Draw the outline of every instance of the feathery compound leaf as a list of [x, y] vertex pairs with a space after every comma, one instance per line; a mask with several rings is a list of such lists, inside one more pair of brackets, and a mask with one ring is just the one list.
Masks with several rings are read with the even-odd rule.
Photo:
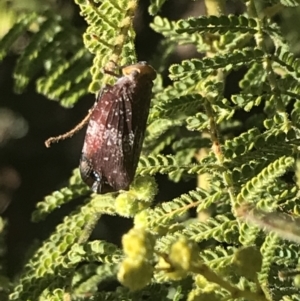
[[253, 63], [248, 70], [241, 81], [240, 81], [239, 85], [246, 93], [247, 91], [251, 92], [255, 90], [255, 91], [258, 95], [262, 89], [263, 85], [261, 84], [265, 82], [267, 76], [266, 71], [263, 66], [262, 64], [257, 63]]
[[202, 137], [199, 137], [198, 135], [194, 135], [190, 137], [184, 137], [179, 140], [176, 141], [172, 144], [172, 148], [175, 152], [178, 151], [184, 150], [190, 148], [197, 149], [206, 148], [211, 146], [211, 142], [210, 139]]
[[217, 248], [207, 250], [203, 250], [201, 253], [201, 257], [204, 261], [207, 264], [213, 269], [218, 272], [221, 272], [225, 270], [228, 265], [231, 265], [233, 259], [234, 251], [235, 253], [235, 248], [230, 247], [226, 247], [226, 249], [220, 246], [215, 247]]
[[[165, 202], [158, 206], [153, 209], [146, 209], [145, 211], [141, 212], [139, 217], [137, 216], [135, 223], [137, 224], [142, 220], [143, 225], [151, 228], [151, 230], [155, 232], [159, 232], [170, 224], [172, 221], [177, 220], [189, 210], [192, 208], [197, 207], [198, 211], [208, 208], [212, 203], [220, 201], [221, 197], [220, 193], [210, 194], [206, 191], [202, 189], [198, 189], [194, 191], [191, 191], [187, 194], [182, 194], [180, 197], [176, 198], [169, 202]], [[171, 233], [169, 235], [173, 239], [177, 239], [180, 235], [184, 234], [188, 237], [192, 238], [195, 233], [197, 226], [193, 228], [194, 223], [192, 223], [186, 230], [181, 227], [177, 234]], [[223, 222], [225, 220], [220, 217]], [[192, 228], [195, 230], [188, 230]], [[228, 219], [224, 217], [226, 220]]]
[[244, 94], [240, 93], [242, 94], [232, 95], [231, 98], [232, 102], [241, 108], [242, 108], [247, 112], [252, 111], [250, 110], [254, 107], [252, 106], [259, 106], [263, 100], [272, 98], [272, 94], [257, 95], [249, 94]]
[[171, 105], [173, 102], [173, 100], [177, 102], [176, 99], [179, 99], [184, 96], [187, 96], [187, 94], [190, 94], [197, 98], [200, 97], [194, 92], [195, 88], [195, 81], [187, 78], [183, 81], [174, 82], [173, 85], [163, 89], [163, 90], [156, 93], [154, 99], [151, 101], [155, 104], [154, 105], [150, 112], [149, 117], [149, 123], [156, 120], [160, 115], [161, 113], [162, 107], [166, 106], [166, 108], [171, 109]]
[[253, 62], [253, 61], [260, 62], [262, 61], [264, 54], [261, 50], [256, 49], [254, 50], [235, 51], [231, 54], [229, 54], [222, 56], [216, 56], [213, 58], [205, 58], [202, 60], [195, 59], [183, 61], [181, 65], [174, 65], [170, 67], [170, 79], [175, 80], [183, 79], [186, 77], [193, 77], [193, 79], [199, 79], [203, 76], [207, 75], [214, 70], [221, 68], [226, 68], [234, 66], [234, 68], [247, 65]]
[[165, 101], [158, 102], [152, 109], [157, 111], [157, 116], [160, 117], [181, 119], [189, 115], [189, 114], [193, 114], [195, 111], [199, 111], [199, 106], [200, 108], [204, 100], [203, 99], [199, 94], [194, 94], [192, 95], [188, 95], [173, 99], [163, 102]]
[[[49, 68], [47, 75], [41, 78], [37, 81], [37, 91], [47, 96], [53, 100], [59, 100], [62, 105], [66, 107], [72, 107], [78, 98], [79, 98], [88, 92], [87, 87], [90, 81], [89, 66], [88, 62], [91, 61], [91, 57], [84, 48], [79, 48], [77, 52], [75, 52], [78, 47], [74, 46], [74, 55], [67, 61], [58, 58], [57, 61], [47, 61]], [[73, 96], [74, 97], [73, 101], [68, 100]], [[51, 48], [53, 44], [49, 44]], [[64, 40], [67, 40], [63, 37]]]
[[279, 78], [277, 82], [282, 94], [282, 99], [285, 94], [289, 99], [299, 99], [300, 89], [300, 85], [299, 81], [295, 80], [292, 76], [287, 75], [285, 78], [280, 79]]
[[51, 195], [45, 197], [45, 199], [41, 202], [37, 203], [37, 210], [32, 213], [32, 220], [36, 222], [41, 220], [45, 218], [49, 214], [53, 211], [58, 208], [62, 205], [67, 203], [80, 196], [89, 194], [89, 188], [82, 181], [78, 169], [75, 169], [72, 176], [69, 181], [69, 186], [65, 187], [58, 191], [54, 191]]
[[89, 25], [85, 34], [84, 35], [84, 42], [86, 47], [90, 52], [95, 54], [93, 68], [91, 69], [92, 77], [92, 81], [89, 87], [90, 92], [98, 92], [100, 89], [102, 84], [107, 82], [107, 78], [103, 81], [104, 76], [103, 69], [110, 61], [123, 65], [131, 64], [135, 62], [134, 39], [134, 32], [132, 29], [132, 19], [137, 7], [137, 1], [133, 0], [122, 0], [121, 2], [116, 0], [105, 0], [95, 4], [93, 1], [83, 1], [77, 0], [76, 2], [79, 6], [84, 17]]
[[299, 255], [300, 250], [299, 249], [299, 245], [297, 244], [293, 244], [289, 242], [282, 241], [280, 245], [277, 247], [275, 256], [275, 260], [277, 264], [285, 264], [283, 263], [287, 260], [289, 261], [291, 266], [292, 266], [292, 263], [298, 262]]
[[[192, 165], [192, 161], [198, 149], [194, 148], [187, 148], [185, 149], [180, 151], [178, 150], [175, 154], [176, 161], [178, 162], [179, 166], [183, 166], [187, 167]], [[186, 172], [188, 168], [183, 168], [185, 169], [179, 169], [175, 171], [174, 171], [168, 175], [169, 179], [174, 182], [178, 182], [182, 179], [189, 179], [190, 177], [188, 173]]]
[[281, 65], [283, 67], [284, 67], [288, 74], [289, 74], [293, 77], [298, 81], [299, 81], [300, 77], [300, 59], [295, 57], [294, 54], [293, 54], [289, 52], [284, 52], [282, 48], [278, 48], [275, 55], [273, 57], [274, 61]]
[[[37, 251], [33, 257], [26, 266], [26, 269], [14, 291], [10, 296], [11, 300], [26, 300], [29, 295], [36, 300], [46, 288], [64, 287], [66, 280], [74, 270], [79, 263], [84, 262], [94, 262], [115, 263], [119, 262], [121, 253], [115, 245], [105, 242], [95, 241], [85, 244], [78, 244], [78, 242], [84, 234], [86, 224], [98, 213], [104, 213], [107, 202], [112, 203], [112, 198], [109, 194], [102, 197], [103, 208], [103, 212], [98, 205], [97, 212], [95, 210], [95, 203], [92, 202], [82, 207], [79, 212], [75, 212], [65, 218], [62, 224], [58, 225], [55, 232], [43, 244]], [[33, 292], [32, 287], [36, 287]]]
[[194, 34], [180, 33], [176, 30], [176, 22], [174, 21], [170, 21], [166, 18], [161, 18], [160, 16], [156, 16], [151, 26], [152, 29], [157, 32], [168, 38], [169, 40], [175, 42], [177, 46], [178, 45], [192, 44], [196, 45], [199, 50], [205, 51], [209, 49], [207, 45], [204, 43], [202, 38], [199, 34], [195, 33]]
[[151, 0], [150, 3], [150, 5], [148, 9], [150, 15], [156, 15], [158, 13], [162, 6], [166, 1], [167, 0]]
[[38, 18], [37, 14], [33, 13], [29, 14], [27, 14], [23, 16], [18, 20], [16, 22], [13, 26], [7, 33], [0, 41], [0, 61], [6, 56], [14, 42], [25, 32], [32, 23], [38, 19]]
[[299, 0], [280, 0], [280, 3], [285, 6], [287, 6], [294, 7], [299, 6], [300, 2]]
[[147, 209], [140, 213], [144, 217], [146, 217], [146, 224], [151, 230], [156, 232], [156, 227], [164, 227], [169, 225], [173, 221], [177, 219], [184, 214], [190, 209], [195, 207], [202, 202], [203, 194], [196, 191], [190, 191], [189, 194], [182, 194], [180, 197], [176, 198], [169, 202], [165, 202], [158, 206], [153, 209]]
[[[69, 107], [74, 105], [78, 98], [87, 93], [87, 86], [90, 77], [88, 68], [91, 62], [91, 57], [84, 48], [77, 31], [75, 30], [67, 23], [58, 16], [48, 13], [43, 17], [38, 17], [34, 14], [26, 15], [7, 35], [2, 41], [6, 48], [10, 45], [13, 39], [20, 35], [36, 20], [35, 24], [39, 29], [32, 37], [29, 41], [27, 46], [20, 56], [17, 62], [14, 73], [15, 83], [15, 90], [19, 93], [23, 92], [31, 79], [35, 78], [44, 69], [45, 75], [37, 81], [37, 91], [52, 99], [60, 100], [61, 104]], [[67, 69], [74, 64], [75, 57], [80, 62], [73, 66], [72, 71]], [[74, 53], [69, 63], [69, 56]], [[52, 87], [53, 82], [56, 87]]]
[[279, 177], [283, 175], [294, 163], [294, 158], [290, 157], [283, 156], [272, 163], [267, 167], [262, 170], [262, 172], [245, 184], [237, 198], [238, 202], [242, 202], [245, 200], [256, 200], [259, 196], [268, 186], [272, 185], [276, 185], [275, 180]]
[[300, 122], [300, 102], [298, 99], [294, 104], [294, 108], [291, 114], [293, 124], [295, 124], [296, 128], [299, 128]]
[[[187, 129], [193, 131], [198, 130], [196, 131], [201, 131], [205, 129], [209, 129], [210, 125], [209, 119], [206, 113], [199, 112], [194, 116], [188, 117], [186, 120], [187, 125]], [[235, 111], [234, 110], [233, 108], [226, 104], [227, 100], [225, 99], [224, 98], [224, 103], [220, 102], [216, 104], [212, 104], [212, 108], [214, 111], [216, 124], [218, 124], [225, 120], [229, 120], [233, 115]]]
[[207, 173], [210, 174], [214, 174], [214, 176], [217, 176], [220, 172], [224, 172], [224, 167], [216, 163], [216, 160], [214, 155], [213, 152], [210, 152], [207, 157], [204, 158], [200, 163], [196, 164], [193, 165], [195, 166], [190, 166], [188, 170], [187, 171], [188, 174], [198, 174], [198, 175]]
[[33, 291], [30, 296], [35, 299], [38, 299], [38, 297], [46, 287], [50, 285], [53, 280], [57, 277], [56, 272], [63, 262], [65, 253], [76, 240], [78, 233], [85, 223], [85, 218], [88, 218], [90, 214], [87, 209], [83, 207], [81, 214], [75, 214], [64, 219], [64, 223], [57, 227], [57, 232], [51, 235], [49, 239], [39, 248], [27, 265], [27, 268], [24, 274], [19, 281], [19, 285], [15, 286], [15, 291], [10, 295], [11, 300], [18, 300], [27, 299], [25, 296], [29, 294], [31, 285], [39, 287]]
[[173, 131], [178, 127], [182, 125], [185, 122], [182, 120], [160, 119], [156, 119], [152, 123], [148, 125], [145, 138], [144, 145], [145, 150], [147, 150], [149, 144], [151, 145], [152, 143], [157, 141], [160, 137], [162, 135], [165, 133], [170, 130]]
[[156, 156], [150, 156], [146, 157], [142, 156], [140, 159], [139, 164], [137, 170], [137, 174], [143, 175], [153, 175], [157, 173], [161, 173], [162, 174], [167, 173], [169, 174], [179, 169], [178, 163], [176, 162], [174, 157], [169, 155], [168, 156], [158, 155]]
[[[231, 220], [224, 216], [217, 216], [214, 218], [210, 218], [204, 222], [193, 222], [184, 228], [170, 234], [161, 237], [161, 239], [157, 242], [156, 247], [159, 252], [168, 252], [169, 246], [176, 241], [179, 237], [183, 236], [194, 241], [198, 243], [206, 240], [211, 238], [221, 242], [226, 242], [230, 244], [237, 239], [238, 235], [238, 225], [236, 220]], [[163, 224], [168, 220], [169, 216], [164, 220], [160, 219]], [[157, 212], [153, 213], [156, 215]], [[151, 223], [152, 226], [152, 220]]]
[[49, 46], [47, 49], [48, 51], [44, 54], [44, 49], [50, 41], [52, 41], [55, 35], [63, 29], [59, 23], [60, 19], [59, 17], [49, 17], [45, 22], [41, 24], [40, 30], [34, 35], [30, 43], [26, 48], [18, 60], [17, 64], [15, 68], [14, 76], [15, 80], [15, 90], [20, 93], [22, 92], [27, 85], [29, 81], [33, 76], [37, 74], [42, 67], [45, 58], [49, 55], [51, 50]]
[[278, 248], [278, 243], [279, 237], [275, 234], [274, 233], [267, 235], [267, 236], [260, 250], [263, 258], [262, 268], [259, 274], [258, 275], [259, 282], [264, 285], [268, 283], [268, 279], [269, 273], [273, 259], [272, 259], [274, 255], [276, 248]]
[[202, 16], [198, 18], [190, 18], [186, 20], [181, 20], [177, 22], [175, 28], [176, 32], [180, 34], [185, 33], [193, 33], [197, 32], [202, 33], [215, 33], [224, 34], [228, 32], [228, 31], [233, 32], [247, 33], [254, 34], [257, 32], [257, 24], [255, 19], [251, 18], [247, 18], [243, 16], [236, 16], [232, 15], [228, 16], [223, 15], [218, 17], [214, 16]]
[[222, 242], [233, 243], [237, 238], [239, 233], [238, 229], [238, 225], [236, 220], [231, 220], [224, 215], [220, 216], [216, 216], [215, 218], [210, 218], [205, 222], [200, 222], [192, 223], [181, 232], [197, 242], [200, 242], [212, 238], [218, 241]]
[[[117, 264], [105, 264], [101, 265], [91, 264], [87, 264], [78, 270], [73, 279], [72, 287], [75, 295], [80, 296], [84, 296], [88, 294], [95, 293], [97, 292], [99, 284], [114, 278], [117, 272]], [[73, 282], [76, 278], [76, 283]]]
[[175, 153], [174, 157], [179, 167], [184, 167], [172, 172], [169, 176], [170, 180], [177, 182], [182, 179], [190, 179], [193, 173], [189, 171], [191, 166], [196, 166], [192, 163], [197, 154], [198, 150], [204, 147], [210, 147], [212, 142], [208, 139], [197, 136], [187, 137], [173, 143], [172, 147]]
[[[238, 156], [253, 149], [255, 142], [260, 134], [260, 132], [257, 128], [253, 128], [248, 131], [241, 134], [241, 135], [234, 138], [230, 140], [226, 140], [225, 144], [225, 148], [224, 155], [229, 158], [232, 158], [233, 153]], [[230, 150], [226, 152], [226, 149]]]
[[201, 131], [209, 128], [209, 120], [206, 114], [204, 113], [199, 112], [194, 116], [188, 117], [186, 120], [187, 125], [187, 129], [191, 131]]
[[179, 132], [179, 129], [176, 129], [170, 128], [159, 136], [157, 139], [148, 140], [144, 142], [142, 152], [142, 154], [146, 154], [157, 155], [173, 142], [177, 136]]

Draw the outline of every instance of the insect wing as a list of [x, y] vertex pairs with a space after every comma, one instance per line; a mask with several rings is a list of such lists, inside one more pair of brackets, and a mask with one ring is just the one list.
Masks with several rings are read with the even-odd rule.
[[151, 81], [144, 82], [139, 82], [139, 87], [135, 89], [135, 94], [133, 98], [133, 103], [132, 124], [134, 135], [134, 147], [132, 155], [132, 167], [134, 171], [136, 170], [138, 163], [141, 151], [144, 138], [149, 111], [152, 92], [152, 86], [153, 86]]
[[84, 143], [79, 167], [82, 178], [87, 185], [92, 187], [92, 190], [100, 193], [103, 180], [101, 168], [102, 164], [101, 160], [101, 156], [99, 156], [99, 152], [102, 148], [103, 143], [105, 143], [105, 135], [108, 116], [111, 111], [112, 107], [114, 103], [114, 96], [112, 92], [113, 86], [106, 86], [101, 92], [98, 97], [92, 112], [87, 129]]
[[92, 114], [87, 131], [80, 165], [80, 169], [83, 180], [96, 192], [100, 193], [111, 191], [116, 191], [122, 189], [128, 189], [134, 175], [134, 170], [132, 170], [133, 147], [134, 141], [134, 134], [132, 130], [132, 102], [127, 90], [128, 85], [122, 83], [128, 78], [123, 78], [120, 83], [105, 89], [101, 94]]
[[134, 175], [133, 164], [134, 134], [132, 127], [132, 96], [129, 92], [127, 83], [126, 85], [127, 78], [122, 78], [114, 87], [113, 92], [114, 98], [111, 110], [108, 115], [106, 126], [107, 127], [104, 133], [104, 139], [102, 147], [99, 151], [99, 161], [103, 160], [102, 174], [114, 191], [122, 189], [128, 189]]
[[95, 106], [90, 119], [85, 139], [80, 165], [80, 170], [82, 178], [92, 188], [93, 192], [102, 193], [128, 189], [134, 177], [142, 146], [150, 104], [153, 81], [156, 76], [155, 70], [145, 62], [141, 62], [136, 64], [130, 65], [122, 69], [123, 76], [119, 78], [113, 86], [106, 87], [100, 95], [98, 103]]

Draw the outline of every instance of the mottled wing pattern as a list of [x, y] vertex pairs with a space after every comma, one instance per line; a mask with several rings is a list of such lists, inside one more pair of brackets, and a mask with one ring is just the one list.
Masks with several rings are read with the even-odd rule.
[[[130, 82], [128, 78], [124, 77], [119, 80], [119, 85], [110, 86], [105, 89], [100, 96], [98, 102], [95, 107], [90, 119], [83, 149], [80, 167], [82, 177], [92, 188], [95, 192], [101, 192], [116, 191], [122, 189], [128, 189], [134, 175], [132, 168], [134, 138], [134, 134], [132, 128], [132, 95], [129, 88]], [[126, 164], [124, 161], [126, 157]]]
[[112, 106], [114, 103], [115, 97], [112, 91], [114, 86], [106, 86], [101, 92], [97, 98], [92, 114], [90, 118], [86, 134], [84, 143], [79, 167], [82, 179], [90, 186], [91, 186], [93, 191], [101, 193], [100, 192], [102, 189], [101, 185], [103, 181], [102, 174], [101, 170], [94, 169], [96, 165], [97, 166], [102, 167], [101, 157], [103, 157], [98, 154], [102, 147], [105, 137], [105, 133], [108, 116], [112, 110]]
[[142, 145], [150, 104], [153, 81], [156, 76], [155, 70], [145, 62], [140, 62], [123, 68], [122, 69], [123, 76], [118, 79], [115, 85], [106, 87], [100, 95], [91, 115], [86, 135], [80, 163], [80, 170], [82, 178], [92, 189], [95, 192], [102, 193], [128, 189], [134, 177]]
[[98, 161], [102, 161], [102, 178], [112, 187], [114, 191], [122, 189], [128, 189], [134, 175], [132, 171], [132, 165], [134, 142], [134, 135], [132, 127], [132, 94], [129, 88], [130, 84], [129, 80], [127, 78], [119, 79], [119, 85], [115, 85], [112, 93], [116, 96], [111, 105], [111, 109], [107, 116], [106, 125], [106, 129], [104, 133], [103, 141], [101, 149], [99, 149], [97, 156]]
[[152, 91], [152, 85], [153, 87], [152, 81], [147, 80], [147, 81], [140, 82], [135, 91], [135, 96], [133, 100], [133, 107], [132, 120], [134, 136], [134, 147], [132, 156], [133, 158], [132, 163], [132, 167], [134, 171], [136, 170], [138, 163], [141, 151], [147, 124], [147, 120], [149, 113], [151, 99]]

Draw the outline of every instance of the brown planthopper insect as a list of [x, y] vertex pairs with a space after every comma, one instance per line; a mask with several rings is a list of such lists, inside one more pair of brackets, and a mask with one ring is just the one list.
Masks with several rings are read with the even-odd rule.
[[[120, 190], [127, 190], [133, 179], [135, 174], [141, 150], [149, 111], [153, 85], [153, 81], [156, 77], [156, 73], [154, 69], [145, 62], [138, 62], [138, 63], [121, 68], [123, 76], [119, 77], [114, 85], [106, 85], [99, 94], [93, 109], [89, 115], [88, 124], [79, 167], [81, 176], [84, 182], [91, 187], [94, 192], [99, 193], [113, 192]], [[73, 130], [68, 133], [57, 137], [46, 140], [46, 146], [49, 147], [51, 143], [73, 135], [76, 130]], [[86, 123], [85, 119], [79, 127]], [[114, 75], [112, 72], [106, 72]]]
[[101, 193], [111, 191], [117, 191], [122, 189], [127, 190], [134, 177], [142, 146], [150, 104], [153, 82], [157, 74], [152, 67], [145, 62], [139, 62], [139, 63], [122, 68], [123, 77], [122, 75], [113, 86], [106, 86], [100, 94], [96, 105], [90, 118], [86, 134], [79, 167], [82, 179], [91, 187], [94, 192]]

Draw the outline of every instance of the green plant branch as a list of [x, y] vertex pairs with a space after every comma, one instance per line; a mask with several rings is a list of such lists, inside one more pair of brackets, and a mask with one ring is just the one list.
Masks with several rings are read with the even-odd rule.
[[271, 88], [271, 90], [274, 94], [275, 98], [275, 111], [282, 116], [284, 125], [287, 132], [291, 128], [291, 124], [285, 111], [285, 107], [284, 107], [281, 95], [281, 91], [277, 84], [274, 70], [272, 65], [273, 61], [271, 56], [267, 55], [267, 50], [265, 38], [264, 36], [262, 20], [258, 16], [256, 5], [256, 0], [251, 0], [252, 5], [251, 6], [252, 10], [251, 11], [253, 15], [257, 20], [258, 28], [258, 32], [254, 35], [256, 40], [257, 46], [260, 49], [265, 53], [264, 59], [264, 63], [263, 65], [266, 70], [267, 77]]
[[231, 296], [233, 299], [244, 298], [247, 300], [260, 301], [269, 301], [271, 300], [266, 298], [262, 291], [256, 292], [252, 292], [248, 290], [241, 290], [233, 286], [227, 281], [218, 275], [213, 271], [205, 264], [201, 264], [201, 265], [193, 267], [192, 270], [194, 273], [203, 275], [207, 280], [216, 284], [217, 284], [223, 288], [230, 292]]

